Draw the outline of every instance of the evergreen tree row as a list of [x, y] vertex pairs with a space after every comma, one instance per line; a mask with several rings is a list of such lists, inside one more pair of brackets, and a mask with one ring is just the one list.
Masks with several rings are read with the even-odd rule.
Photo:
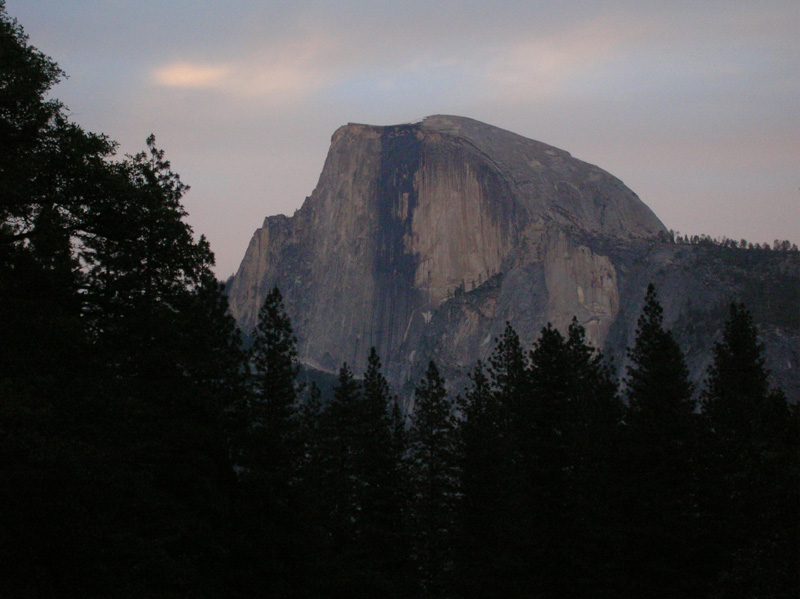
[[181, 202], [187, 190], [151, 136], [142, 153], [117, 159], [114, 142], [76, 126], [50, 91], [64, 74], [53, 61], [36, 50], [0, 1], [0, 587], [9, 597], [462, 597], [631, 596], [796, 597], [798, 552], [798, 420], [780, 392], [770, 389], [756, 330], [744, 305], [733, 305], [703, 391], [698, 396], [687, 380], [683, 356], [664, 326], [655, 291], [650, 288], [621, 393], [612, 368], [586, 343], [584, 331], [575, 321], [565, 335], [548, 326], [529, 351], [508, 326], [487, 363], [478, 365], [461, 396], [451, 397], [435, 364], [430, 364], [405, 411], [391, 393], [374, 350], [359, 379], [345, 363], [331, 396], [299, 385], [296, 341], [278, 289], [269, 294], [260, 312], [252, 348], [246, 353], [212, 270], [213, 256], [204, 238], [195, 239]]
[[[287, 443], [272, 464], [291, 467], [279, 484], [292, 517], [278, 516], [278, 522], [292, 522], [276, 555], [286, 557], [283, 569], [301, 568], [281, 592], [288, 596], [553, 597], [792, 597], [798, 589], [798, 420], [780, 391], [769, 389], [760, 341], [748, 310], [733, 303], [698, 405], [681, 349], [663, 326], [662, 310], [652, 285], [648, 288], [621, 394], [612, 367], [587, 343], [584, 329], [574, 320], [565, 336], [548, 324], [531, 350], [525, 351], [512, 327], [507, 325], [486, 365], [478, 363], [462, 396], [451, 398], [433, 361], [416, 387], [408, 420], [401, 418], [373, 348], [362, 383], [343, 365], [331, 398], [323, 399], [315, 388], [302, 393], [285, 377], [286, 390], [271, 397], [295, 396], [296, 404], [278, 418], [281, 432], [268, 435]], [[261, 364], [266, 339], [293, 339], [276, 287], [261, 310], [251, 364]], [[256, 383], [255, 410], [270, 410], [267, 387]], [[286, 372], [297, 354], [289, 343], [275, 371]], [[246, 468], [242, 480], [261, 475]], [[255, 381], [262, 381], [263, 367], [256, 367]], [[271, 452], [266, 439], [257, 446]]]

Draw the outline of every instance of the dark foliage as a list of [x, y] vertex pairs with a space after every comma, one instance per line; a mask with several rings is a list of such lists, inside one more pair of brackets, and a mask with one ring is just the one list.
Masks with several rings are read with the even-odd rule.
[[[266, 298], [247, 354], [211, 268], [214, 258], [205, 239], [195, 240], [181, 203], [187, 189], [150, 136], [144, 152], [114, 161], [114, 143], [70, 123], [63, 106], [48, 94], [63, 74], [56, 64], [33, 47], [0, 1], [0, 349], [0, 578], [4, 597], [796, 597], [798, 593], [800, 475], [799, 414], [769, 382], [758, 333], [744, 304], [732, 304], [697, 411], [682, 352], [664, 325], [654, 287], [648, 288], [625, 381], [626, 408], [620, 401], [612, 367], [586, 341], [584, 329], [575, 320], [565, 334], [548, 325], [528, 353], [508, 324], [486, 365], [477, 364], [462, 399], [453, 402], [433, 361], [416, 387], [410, 416], [391, 392], [373, 348], [362, 381], [344, 364], [331, 391], [300, 383], [295, 336], [277, 287]], [[788, 243], [777, 243], [771, 253], [794, 254]], [[745, 251], [726, 241], [722, 250]]]
[[800, 460], [797, 411], [792, 414], [780, 390], [769, 388], [768, 373], [764, 367], [763, 348], [749, 312], [744, 305], [732, 303], [721, 340], [715, 344], [714, 361], [709, 370], [703, 397], [703, 407], [711, 435], [712, 480], [717, 484], [716, 511], [719, 520], [717, 534], [718, 543], [735, 551], [724, 551], [719, 576], [712, 587], [719, 596], [752, 597], [793, 596], [800, 594], [800, 519], [797, 514], [800, 503]]
[[0, 398], [0, 516], [3, 592], [11, 596], [182, 596], [195, 588], [214, 595], [222, 581], [234, 481], [228, 441], [235, 431], [226, 413], [241, 392], [239, 341], [211, 268], [213, 257], [204, 240], [195, 242], [179, 201], [185, 189], [151, 136], [145, 153], [112, 163], [114, 144], [69, 122], [60, 103], [45, 96], [62, 74], [54, 62], [30, 46], [19, 25], [8, 17], [0, 2], [0, 280]]
[[415, 389], [411, 431], [409, 437], [409, 461], [411, 496], [410, 526], [412, 539], [412, 555], [420, 584], [420, 595], [427, 597], [437, 597], [448, 596], [452, 581], [453, 542], [455, 537], [455, 512], [459, 482], [456, 447], [455, 421], [443, 380], [436, 365], [431, 360], [424, 376]]

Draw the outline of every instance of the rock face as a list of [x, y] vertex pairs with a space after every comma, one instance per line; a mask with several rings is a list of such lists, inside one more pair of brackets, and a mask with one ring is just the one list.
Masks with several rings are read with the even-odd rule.
[[464, 117], [432, 116], [419, 123], [384, 127], [350, 124], [336, 131], [317, 187], [293, 217], [269, 216], [254, 236], [229, 290], [230, 309], [245, 333], [252, 331], [259, 308], [272, 285], [279, 285], [298, 337], [300, 359], [311, 367], [333, 373], [345, 360], [357, 372], [363, 371], [370, 346], [378, 348], [388, 377], [399, 388], [416, 378], [432, 356], [454, 380], [459, 380], [477, 359], [486, 357], [507, 320], [512, 323], [526, 343], [533, 342], [548, 321], [563, 330], [575, 316], [586, 328], [591, 343], [624, 357], [621, 348], [631, 339], [648, 275], [656, 280], [667, 261], [680, 261], [665, 242], [666, 228], [643, 202], [619, 180], [597, 167], [575, 159], [564, 151]]

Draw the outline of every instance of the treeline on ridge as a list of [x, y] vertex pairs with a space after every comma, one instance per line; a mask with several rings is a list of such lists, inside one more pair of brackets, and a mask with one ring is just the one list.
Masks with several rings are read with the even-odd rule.
[[798, 415], [778, 390], [770, 389], [756, 329], [745, 306], [733, 303], [704, 388], [699, 394], [688, 382], [683, 355], [663, 324], [655, 289], [649, 288], [622, 390], [612, 369], [573, 323], [565, 335], [548, 326], [531, 349], [523, 348], [509, 325], [487, 363], [476, 366], [468, 387], [452, 398], [434, 362], [416, 386], [410, 414], [399, 409], [374, 350], [360, 379], [344, 364], [331, 394], [299, 385], [296, 343], [277, 288], [266, 298], [250, 349], [244, 351], [204, 239], [195, 240], [181, 202], [186, 189], [151, 136], [144, 152], [116, 160], [114, 142], [71, 123], [65, 108], [48, 94], [63, 74], [54, 62], [33, 47], [0, 0], [0, 400], [0, 576], [3, 594], [15, 597], [582, 597], [615, 596], [790, 597], [798, 592]]

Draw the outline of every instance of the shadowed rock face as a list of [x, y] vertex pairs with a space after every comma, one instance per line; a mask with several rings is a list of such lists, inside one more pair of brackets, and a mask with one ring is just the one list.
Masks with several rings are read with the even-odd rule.
[[[477, 359], [485, 359], [508, 320], [529, 346], [548, 322], [564, 331], [574, 316], [585, 326], [590, 341], [624, 362], [624, 347], [631, 344], [646, 284], [652, 280], [660, 288], [668, 326], [702, 306], [709, 313], [734, 298], [735, 287], [718, 286], [695, 267], [697, 250], [683, 250], [659, 240], [668, 232], [651, 210], [617, 178], [558, 149], [470, 119], [448, 116], [431, 116], [419, 123], [384, 127], [350, 124], [335, 131], [317, 187], [293, 216], [269, 216], [254, 235], [229, 291], [231, 311], [245, 333], [252, 331], [260, 305], [274, 284], [280, 287], [298, 338], [300, 360], [315, 368], [333, 373], [345, 360], [358, 373], [363, 371], [371, 345], [379, 350], [388, 379], [398, 388], [415, 379], [433, 357], [457, 386]], [[697, 362], [698, 378], [707, 363], [711, 340]], [[775, 339], [796, 339], [783, 333]]]
[[[383, 127], [349, 124], [336, 131], [317, 187], [293, 217], [268, 217], [253, 238], [230, 289], [231, 310], [245, 332], [253, 329], [258, 308], [272, 285], [279, 284], [299, 337], [301, 360], [320, 369], [333, 370], [345, 360], [359, 370], [371, 346], [376, 346], [397, 382], [422, 358], [419, 346], [438, 311], [449, 299], [480, 286], [494, 277], [503, 277], [506, 295], [529, 288], [529, 281], [513, 282], [517, 273], [538, 269], [536, 299], [520, 299], [519, 306], [537, 323], [566, 324], [576, 314], [586, 323], [592, 340], [601, 345], [620, 305], [613, 263], [573, 240], [575, 232], [623, 239], [652, 237], [666, 229], [637, 196], [613, 176], [558, 149], [470, 119], [436, 115], [416, 124]], [[471, 347], [471, 337], [489, 332], [477, 320], [466, 326], [478, 329], [453, 343], [464, 360], [482, 355], [481, 346]]]

